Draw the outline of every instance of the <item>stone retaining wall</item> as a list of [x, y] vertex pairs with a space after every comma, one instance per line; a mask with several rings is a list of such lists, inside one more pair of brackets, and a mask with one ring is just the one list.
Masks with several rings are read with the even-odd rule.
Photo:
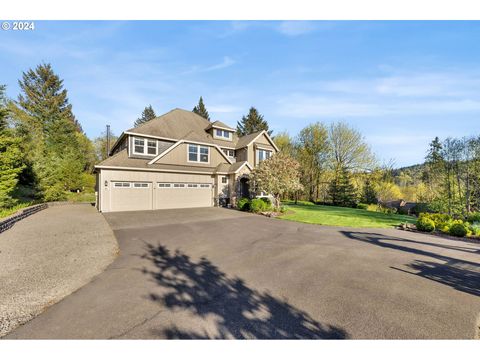
[[2, 220], [0, 220], [0, 233], [4, 232], [10, 228], [17, 222], [37, 212], [47, 208], [50, 205], [46, 203], [42, 204], [40, 204], [31, 206], [20, 210], [16, 213]]

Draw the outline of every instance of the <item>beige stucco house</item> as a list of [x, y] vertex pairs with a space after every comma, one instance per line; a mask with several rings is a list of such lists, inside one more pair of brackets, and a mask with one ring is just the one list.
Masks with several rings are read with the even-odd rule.
[[266, 131], [260, 131], [241, 137], [237, 136], [234, 129], [219, 121], [211, 122], [192, 112], [180, 109], [175, 109], [135, 128], [123, 132], [112, 148], [108, 158], [95, 167], [97, 180], [97, 207], [99, 211], [106, 212], [218, 206], [224, 204], [235, 204], [238, 198], [249, 195], [248, 175], [253, 168], [279, 150]]

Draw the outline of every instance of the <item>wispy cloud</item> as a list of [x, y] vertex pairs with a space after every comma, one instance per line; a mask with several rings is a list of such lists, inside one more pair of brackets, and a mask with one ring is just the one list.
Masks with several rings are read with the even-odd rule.
[[184, 75], [189, 74], [197, 73], [214, 71], [227, 68], [235, 64], [236, 62], [235, 60], [228, 56], [224, 56], [222, 61], [219, 63], [213, 65], [207, 66], [203, 66], [197, 65], [191, 66], [189, 70], [183, 72]]
[[276, 28], [279, 33], [289, 36], [297, 36], [306, 34], [314, 31], [317, 29], [317, 25], [312, 22], [308, 21], [281, 21]]
[[204, 68], [203, 71], [212, 71], [229, 67], [235, 64], [237, 62], [228, 56], [223, 57], [223, 61], [217, 64]]

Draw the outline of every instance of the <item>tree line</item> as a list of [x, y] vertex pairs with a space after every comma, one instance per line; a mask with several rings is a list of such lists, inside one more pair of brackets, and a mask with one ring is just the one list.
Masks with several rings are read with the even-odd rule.
[[[358, 203], [375, 204], [400, 199], [427, 204], [432, 210], [452, 214], [464, 214], [480, 209], [480, 136], [473, 136], [460, 139], [448, 138], [441, 141], [438, 137], [432, 141], [427, 152], [424, 164], [396, 170], [393, 164], [380, 164], [363, 135], [356, 129], [343, 122], [326, 123], [316, 122], [302, 128], [295, 137], [285, 132], [275, 134], [274, 141], [280, 149], [285, 163], [298, 170], [298, 187], [296, 181], [290, 181], [289, 192], [281, 196], [293, 199], [355, 207]], [[92, 192], [95, 181], [92, 172], [95, 164], [107, 157], [106, 134], [102, 133], [92, 141], [85, 135], [79, 122], [74, 115], [63, 81], [53, 70], [50, 64], [42, 64], [23, 73], [19, 81], [20, 92], [15, 99], [7, 99], [5, 86], [0, 86], [0, 208], [15, 206], [19, 188], [28, 187], [35, 198], [44, 201], [63, 200], [70, 191], [88, 189]], [[263, 130], [272, 133], [267, 120], [254, 106], [237, 123], [236, 134], [240, 136]], [[157, 117], [152, 105], [148, 105], [134, 122], [135, 128]], [[202, 96], [192, 111], [210, 121], [210, 116]], [[117, 138], [111, 133], [111, 144]]]

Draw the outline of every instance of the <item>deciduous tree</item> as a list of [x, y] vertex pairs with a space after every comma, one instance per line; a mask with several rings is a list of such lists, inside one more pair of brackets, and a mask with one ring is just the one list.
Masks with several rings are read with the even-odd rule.
[[263, 161], [252, 171], [251, 176], [252, 182], [256, 191], [263, 191], [274, 196], [275, 200], [274, 206], [278, 209], [280, 205], [280, 201], [281, 197], [288, 193], [294, 192], [301, 189], [302, 187], [299, 180], [299, 163], [287, 154], [280, 152]]

